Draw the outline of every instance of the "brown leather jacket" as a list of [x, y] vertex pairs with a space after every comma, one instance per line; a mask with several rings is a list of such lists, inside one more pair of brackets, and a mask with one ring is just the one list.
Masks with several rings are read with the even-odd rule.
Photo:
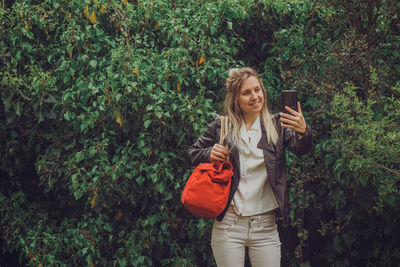
[[[312, 147], [312, 135], [310, 126], [308, 124], [306, 132], [302, 138], [292, 130], [281, 127], [279, 113], [273, 116], [278, 134], [278, 140], [276, 145], [267, 142], [265, 129], [261, 120], [262, 136], [257, 147], [263, 150], [268, 177], [280, 210], [284, 226], [289, 225], [289, 201], [286, 171], [285, 146], [292, 152], [297, 155], [301, 155], [310, 151]], [[205, 131], [187, 151], [187, 154], [192, 164], [196, 166], [200, 163], [209, 162], [211, 150], [215, 143], [218, 143], [219, 139], [221, 123], [220, 116], [215, 121], [209, 125]], [[234, 174], [232, 180], [228, 202], [223, 212], [218, 216], [217, 220], [221, 221], [230, 205], [234, 194], [238, 187], [240, 179], [240, 174], [239, 153], [236, 147], [232, 147], [230, 161], [233, 165]]]

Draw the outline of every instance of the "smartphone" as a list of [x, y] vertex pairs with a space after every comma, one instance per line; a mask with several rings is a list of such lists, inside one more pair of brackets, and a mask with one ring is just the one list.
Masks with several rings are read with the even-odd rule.
[[298, 111], [297, 107], [298, 98], [297, 91], [295, 90], [284, 90], [281, 92], [282, 104], [282, 112], [289, 114], [289, 113], [285, 108], [286, 105], [296, 111]]

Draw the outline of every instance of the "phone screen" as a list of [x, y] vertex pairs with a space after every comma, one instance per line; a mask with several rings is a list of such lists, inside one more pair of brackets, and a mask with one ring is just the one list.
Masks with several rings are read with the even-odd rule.
[[296, 90], [284, 90], [281, 92], [282, 102], [282, 112], [286, 113], [290, 113], [285, 109], [285, 106], [287, 106], [291, 108], [296, 111], [298, 111], [297, 108], [298, 97], [297, 92]]

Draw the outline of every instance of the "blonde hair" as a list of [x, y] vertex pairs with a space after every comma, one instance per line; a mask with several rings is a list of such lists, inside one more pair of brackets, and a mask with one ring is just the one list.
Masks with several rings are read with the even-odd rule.
[[240, 139], [240, 129], [243, 122], [243, 115], [239, 105], [239, 95], [243, 82], [248, 78], [252, 76], [256, 78], [259, 82], [264, 96], [264, 102], [260, 113], [260, 117], [265, 128], [268, 142], [276, 144], [278, 139], [278, 136], [273, 119], [268, 107], [267, 93], [264, 86], [258, 76], [256, 71], [251, 68], [236, 68], [230, 70], [225, 86], [227, 91], [224, 103], [224, 112], [229, 120], [229, 133], [228, 137], [230, 141], [234, 146], [239, 147]]

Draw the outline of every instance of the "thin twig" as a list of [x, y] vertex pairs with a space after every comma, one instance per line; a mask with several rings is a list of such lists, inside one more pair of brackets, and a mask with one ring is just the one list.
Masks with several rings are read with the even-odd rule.
[[[400, 172], [396, 170], [391, 169], [379, 163], [373, 161], [369, 163], [375, 166], [380, 167], [388, 171], [397, 175], [400, 175]], [[364, 158], [357, 154], [353, 151], [345, 147], [344, 144], [339, 141], [338, 142], [347, 152], [351, 153], [354, 157], [365, 160]]]
[[390, 152], [399, 160], [400, 163], [400, 155], [398, 155], [392, 150], [390, 145], [385, 141], [379, 133], [377, 134], [380, 139], [385, 143], [386, 146], [387, 144], [387, 148], [389, 151]]

